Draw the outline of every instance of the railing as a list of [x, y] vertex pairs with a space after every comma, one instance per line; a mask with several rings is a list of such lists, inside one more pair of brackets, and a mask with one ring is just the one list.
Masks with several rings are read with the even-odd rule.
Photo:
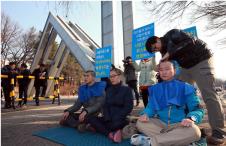
[[[53, 96], [43, 97], [39, 97], [39, 100], [52, 99], [52, 104], [56, 103], [55, 102], [56, 97], [58, 100], [58, 105], [60, 105], [60, 93], [59, 84], [59, 80], [64, 80], [64, 78], [62, 77], [53, 77], [49, 76], [51, 77], [41, 77], [38, 79], [43, 79], [54, 80], [54, 92]], [[12, 106], [14, 110], [15, 108], [15, 101], [20, 101], [24, 99], [16, 98], [15, 97], [15, 92], [14, 87], [15, 77], [8, 75], [1, 75], [1, 78], [9, 78], [10, 80], [10, 95], [9, 93], [12, 102]], [[35, 76], [29, 76], [17, 75], [16, 78], [17, 79], [29, 78], [30, 79], [35, 79]], [[26, 99], [28, 100], [26, 101], [31, 101], [36, 98], [31, 97]]]

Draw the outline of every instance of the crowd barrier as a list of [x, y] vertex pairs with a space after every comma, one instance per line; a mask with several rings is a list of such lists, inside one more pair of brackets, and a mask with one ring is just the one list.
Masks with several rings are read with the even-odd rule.
[[[60, 105], [60, 95], [59, 80], [64, 80], [64, 78], [62, 77], [53, 77], [49, 76], [51, 77], [41, 77], [38, 79], [43, 79], [54, 80], [54, 94], [52, 96], [44, 97], [39, 97], [39, 101], [40, 100], [52, 99], [52, 104], [54, 104], [57, 97], [58, 101], [58, 105]], [[10, 97], [12, 102], [12, 106], [14, 110], [15, 108], [15, 101], [20, 101], [24, 99], [16, 98], [15, 95], [15, 91], [14, 87], [15, 77], [10, 76], [6, 75], [1, 75], [1, 78], [10, 78]], [[17, 75], [16, 78], [17, 79], [29, 78], [30, 79], [35, 79], [35, 76], [27, 76]], [[27, 98], [27, 101], [32, 101], [36, 98], [34, 97], [31, 97]]]

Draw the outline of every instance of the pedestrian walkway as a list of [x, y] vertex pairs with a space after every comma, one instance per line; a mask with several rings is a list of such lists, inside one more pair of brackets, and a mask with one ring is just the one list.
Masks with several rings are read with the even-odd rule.
[[[16, 110], [10, 109], [2, 109], [1, 114], [2, 141], [1, 145], [4, 146], [27, 145], [28, 146], [32, 145], [33, 146], [60, 146], [60, 144], [57, 144], [47, 140], [32, 135], [35, 131], [39, 131], [50, 128], [56, 127], [58, 126], [58, 122], [60, 118], [62, 115], [64, 109], [65, 109], [74, 103], [75, 97], [62, 97], [62, 102], [60, 106], [56, 104], [51, 104], [52, 101], [43, 101], [41, 102], [39, 107], [35, 106], [35, 102], [29, 102], [27, 108], [16, 108]], [[134, 107], [132, 114], [134, 116], [138, 116], [140, 111], [144, 108], [141, 101], [139, 107]], [[208, 117], [206, 114], [204, 121], [201, 125], [207, 128], [209, 128], [209, 126], [207, 122]], [[224, 105], [225, 114], [226, 112], [226, 105]]]

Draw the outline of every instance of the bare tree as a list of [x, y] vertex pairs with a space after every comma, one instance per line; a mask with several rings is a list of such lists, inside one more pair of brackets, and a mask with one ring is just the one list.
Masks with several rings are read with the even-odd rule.
[[55, 9], [56, 11], [60, 8], [62, 7], [64, 10], [65, 16], [68, 17], [70, 11], [73, 4], [73, 1], [56, 1], [55, 5]]
[[34, 27], [30, 28], [28, 31], [23, 33], [21, 28], [6, 15], [2, 11], [1, 15], [2, 19], [1, 20], [1, 64], [2, 66], [6, 64], [6, 60], [9, 61], [14, 61], [18, 63], [18, 64], [23, 62], [27, 63], [31, 63], [35, 55], [40, 38], [36, 31]]
[[[55, 9], [56, 14], [63, 14], [63, 15], [66, 19], [70, 16], [76, 13], [81, 13], [80, 10], [83, 9], [91, 10], [92, 8], [93, 7], [89, 4], [92, 2], [88, 1], [62, 1], [56, 0], [55, 2], [55, 6], [54, 11]], [[47, 1], [47, 5], [49, 5], [50, 1]], [[79, 21], [78, 19], [77, 21]]]
[[9, 50], [10, 50], [14, 47], [16, 47], [16, 40], [18, 39], [19, 35], [21, 32], [21, 28], [14, 22], [8, 17], [10, 16], [5, 15], [3, 11], [1, 14], [1, 65], [5, 65], [7, 58], [9, 54]]
[[23, 33], [17, 41], [18, 46], [13, 49], [10, 50], [9, 55], [9, 59], [12, 60], [16, 61], [18, 64], [21, 63], [29, 63], [29, 65], [34, 58], [35, 54], [35, 53], [37, 49], [37, 45], [39, 42], [39, 38], [37, 33], [34, 27], [31, 27], [27, 32]]
[[67, 59], [67, 63], [65, 63], [65, 66], [63, 68], [62, 73], [64, 76], [65, 77], [73, 77], [76, 81], [80, 81], [81, 80], [83, 75], [83, 71], [81, 67], [75, 58], [72, 54], [70, 54]]
[[[167, 21], [171, 22], [175, 20], [176, 19], [180, 19], [184, 16], [186, 17], [190, 17], [191, 23], [197, 21], [201, 19], [207, 19], [209, 23], [206, 23], [206, 29], [209, 30], [213, 30], [214, 32], [218, 32], [226, 29], [226, 1], [174, 1], [163, 1], [159, 2], [155, 1], [144, 1], [144, 5], [145, 5], [152, 15], [158, 18], [158, 21]], [[226, 38], [223, 38], [222, 42], [224, 43], [226, 42]], [[189, 13], [191, 15], [186, 15]]]

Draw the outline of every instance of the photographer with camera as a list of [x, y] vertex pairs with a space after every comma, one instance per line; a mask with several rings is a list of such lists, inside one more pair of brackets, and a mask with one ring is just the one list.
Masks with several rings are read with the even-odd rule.
[[135, 73], [135, 67], [133, 65], [132, 58], [129, 56], [127, 56], [125, 60], [122, 60], [124, 64], [124, 72], [125, 80], [127, 85], [134, 90], [135, 94], [136, 102], [136, 106], [140, 105], [139, 104], [139, 94], [137, 88], [137, 77]]

